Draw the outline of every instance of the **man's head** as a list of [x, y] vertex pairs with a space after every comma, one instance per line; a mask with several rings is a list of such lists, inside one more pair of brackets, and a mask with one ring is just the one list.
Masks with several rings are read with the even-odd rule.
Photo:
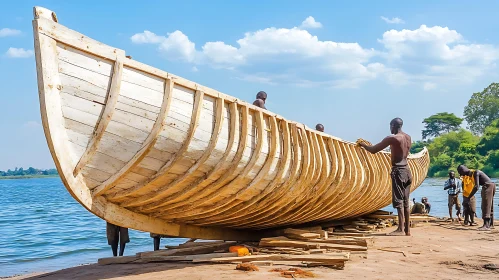
[[256, 98], [259, 99], [263, 100], [265, 101], [267, 97], [267, 96], [266, 92], [262, 91], [261, 91], [257, 93]]
[[321, 124], [317, 124], [316, 126], [316, 130], [323, 132], [324, 132], [324, 126]]
[[464, 176], [469, 175], [470, 171], [469, 168], [464, 165], [459, 165], [457, 169], [458, 173], [462, 176]]
[[398, 133], [401, 129], [403, 125], [403, 122], [401, 118], [394, 118], [390, 123], [390, 130], [392, 134], [394, 134]]
[[455, 172], [454, 171], [450, 171], [449, 173], [449, 177], [450, 179], [454, 179], [455, 177]]

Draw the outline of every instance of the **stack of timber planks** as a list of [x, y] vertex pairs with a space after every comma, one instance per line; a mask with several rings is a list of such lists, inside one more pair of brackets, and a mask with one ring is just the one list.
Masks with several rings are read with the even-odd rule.
[[[100, 265], [115, 264], [163, 262], [216, 263], [251, 263], [258, 265], [288, 264], [311, 267], [321, 266], [339, 269], [344, 269], [346, 262], [356, 257], [367, 258], [368, 247], [374, 243], [373, 236], [378, 235], [381, 230], [396, 224], [398, 218], [389, 212], [379, 210], [371, 214], [359, 218], [342, 221], [329, 222], [316, 226], [293, 228], [269, 231], [266, 236], [258, 242], [214, 241], [191, 241], [175, 246], [166, 246], [166, 249], [138, 253], [133, 256], [105, 258], [97, 260]], [[411, 216], [411, 222], [423, 222], [434, 221], [435, 218], [428, 216]], [[245, 255], [240, 255], [236, 252], [228, 251], [233, 246], [244, 246], [249, 254]]]

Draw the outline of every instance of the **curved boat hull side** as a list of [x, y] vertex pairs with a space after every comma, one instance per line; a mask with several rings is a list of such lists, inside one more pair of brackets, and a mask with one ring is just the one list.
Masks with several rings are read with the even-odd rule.
[[[314, 130], [237, 99], [127, 58], [124, 51], [103, 44], [58, 24], [54, 12], [41, 8], [35, 8], [34, 35], [42, 121], [49, 148], [62, 180], [71, 195], [89, 211], [109, 222], [138, 230], [173, 236], [209, 239], [253, 240], [258, 238], [259, 230], [264, 229], [356, 217], [389, 205], [391, 201], [389, 153], [383, 152], [373, 155], [352, 143]], [[426, 149], [408, 159], [414, 179], [411, 191], [417, 188], [425, 178], [429, 165], [429, 155]]]

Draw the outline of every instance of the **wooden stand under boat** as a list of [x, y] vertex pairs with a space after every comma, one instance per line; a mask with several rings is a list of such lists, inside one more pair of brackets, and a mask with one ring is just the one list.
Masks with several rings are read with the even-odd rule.
[[[182, 78], [127, 58], [124, 51], [105, 45], [61, 25], [53, 11], [35, 6], [33, 23], [38, 81], [42, 121], [48, 145], [63, 183], [74, 198], [95, 215], [114, 224], [138, 230], [172, 236], [226, 240], [255, 240], [262, 236], [260, 230], [358, 217], [384, 207], [391, 202], [390, 179], [390, 154], [385, 152], [372, 155], [352, 143], [317, 131], [232, 97]], [[412, 192], [425, 179], [429, 164], [428, 150], [410, 156], [409, 164], [413, 175]]]

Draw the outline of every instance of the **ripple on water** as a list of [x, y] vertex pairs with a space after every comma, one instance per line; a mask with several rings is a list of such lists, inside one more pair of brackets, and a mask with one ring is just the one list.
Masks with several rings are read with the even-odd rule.
[[[111, 251], [106, 239], [105, 222], [86, 210], [70, 196], [59, 178], [45, 178], [39, 179], [0, 180], [0, 188], [2, 192], [0, 199], [1, 210], [0, 223], [0, 277], [22, 273], [54, 270], [86, 263], [96, 262], [98, 258], [112, 256]], [[152, 249], [152, 240], [147, 233], [130, 230], [131, 243], [127, 244], [126, 255], [131, 255], [138, 252]], [[162, 244], [177, 244], [186, 240], [185, 239], [162, 240]]]

